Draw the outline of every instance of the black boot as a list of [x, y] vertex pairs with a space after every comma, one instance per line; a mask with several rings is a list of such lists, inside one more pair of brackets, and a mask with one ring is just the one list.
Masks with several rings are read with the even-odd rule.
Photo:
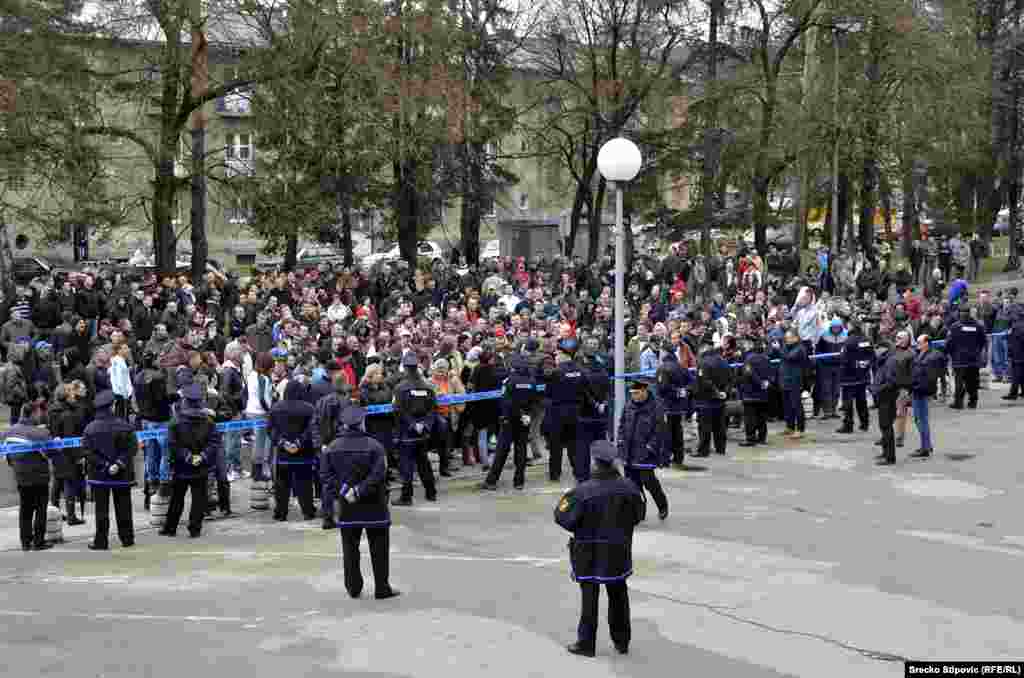
[[85, 524], [84, 520], [78, 518], [76, 514], [75, 501], [72, 497], [66, 500], [66, 508], [67, 524], [70, 526], [75, 526]]
[[218, 503], [219, 508], [224, 516], [230, 516], [232, 513], [230, 502], [230, 484], [226, 481], [217, 480]]
[[837, 434], [850, 434], [854, 433], [853, 425], [852, 420], [847, 420], [849, 421], [844, 421], [843, 425], [838, 429], [836, 431]]
[[392, 501], [392, 505], [399, 506], [411, 506], [413, 503], [413, 490], [411, 482], [402, 485], [401, 495], [399, 499]]

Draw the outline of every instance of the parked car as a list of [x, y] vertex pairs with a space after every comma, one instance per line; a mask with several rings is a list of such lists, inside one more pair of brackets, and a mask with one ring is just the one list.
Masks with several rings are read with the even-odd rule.
[[[785, 226], [776, 228], [770, 227], [766, 229], [766, 247], [772, 247], [773, 246], [780, 251], [792, 249], [794, 245], [793, 229], [792, 226]], [[755, 231], [752, 229], [746, 232], [743, 237], [743, 242], [752, 247], [755, 245]]]
[[[375, 253], [363, 258], [361, 265], [364, 270], [369, 270], [374, 266], [382, 262], [392, 263], [398, 261], [401, 257], [400, 246], [396, 243], [392, 248], [384, 252]], [[433, 261], [444, 258], [443, 252], [440, 246], [436, 243], [432, 241], [420, 241], [417, 246], [417, 257]]]

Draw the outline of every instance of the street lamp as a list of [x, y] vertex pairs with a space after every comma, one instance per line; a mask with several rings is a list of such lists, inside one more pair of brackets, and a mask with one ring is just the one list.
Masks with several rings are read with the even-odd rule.
[[597, 161], [599, 172], [614, 188], [616, 196], [615, 251], [614, 372], [614, 387], [615, 407], [613, 425], [613, 440], [617, 441], [618, 431], [625, 401], [625, 382], [621, 375], [625, 372], [624, 349], [624, 292], [625, 238], [623, 222], [623, 197], [622, 184], [635, 178], [639, 171], [642, 163], [641, 153], [636, 145], [626, 138], [618, 137], [608, 141], [599, 150]]

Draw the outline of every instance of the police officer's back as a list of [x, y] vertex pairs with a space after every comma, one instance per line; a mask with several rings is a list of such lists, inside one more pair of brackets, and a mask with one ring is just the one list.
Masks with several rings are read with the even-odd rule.
[[539, 396], [536, 386], [536, 380], [531, 373], [529, 362], [522, 355], [516, 354], [510, 360], [511, 373], [503, 384], [500, 408], [501, 428], [495, 457], [487, 476], [480, 489], [495, 490], [510, 449], [514, 445], [514, 475], [513, 484], [516, 489], [522, 489], [525, 481], [526, 455], [526, 446], [534, 405]]
[[300, 381], [289, 380], [285, 388], [284, 399], [272, 405], [268, 419], [267, 428], [271, 443], [276, 452], [275, 501], [274, 518], [279, 521], [286, 521], [291, 491], [293, 487], [305, 518], [310, 521], [316, 516], [313, 504], [314, 461], [317, 455], [312, 436], [314, 425], [314, 407], [305, 400], [306, 388]]
[[567, 447], [571, 465], [575, 468], [575, 455], [572, 446], [577, 437], [577, 427], [581, 410], [587, 390], [587, 381], [586, 376], [574, 357], [578, 347], [576, 340], [564, 339], [558, 343], [559, 363], [547, 379], [545, 393], [550, 405], [544, 421], [544, 429], [549, 441], [549, 480], [554, 482], [560, 480], [563, 454]]
[[351, 598], [360, 597], [364, 582], [360, 570], [359, 544], [363, 530], [366, 530], [375, 582], [375, 597], [381, 599], [393, 597], [400, 593], [389, 586], [388, 543], [390, 516], [386, 478], [387, 460], [383, 446], [363, 430], [365, 414], [364, 408], [349, 406], [342, 413], [338, 434], [324, 454], [320, 471], [325, 497], [330, 496], [335, 507], [334, 519], [341, 531], [345, 584]]
[[965, 393], [968, 400], [968, 408], [977, 408], [979, 383], [979, 370], [986, 362], [987, 337], [983, 326], [971, 317], [969, 309], [965, 306], [960, 308], [959, 319], [951, 325], [945, 347], [945, 351], [949, 357], [955, 378], [955, 393], [952, 408], [962, 409]]
[[682, 425], [683, 418], [691, 413], [690, 389], [694, 379], [689, 371], [681, 366], [674, 351], [666, 351], [662, 357], [662, 362], [657, 371], [657, 397], [664, 407], [667, 418], [669, 435], [669, 443], [673, 463], [680, 465], [684, 462], [685, 446]]
[[112, 496], [120, 541], [124, 547], [134, 546], [134, 534], [130, 490], [134, 482], [134, 458], [137, 451], [137, 444], [133, 429], [126, 421], [116, 416], [112, 410], [114, 396], [112, 391], [106, 390], [97, 394], [94, 403], [96, 409], [95, 418], [85, 429], [82, 439], [82, 446], [87, 455], [88, 484], [92, 487], [96, 518], [96, 534], [89, 548], [93, 550], [107, 550], [109, 546], [109, 509]]
[[716, 453], [724, 455], [726, 451], [726, 425], [724, 409], [733, 380], [733, 371], [718, 349], [708, 346], [699, 358], [698, 367], [693, 394], [698, 415], [700, 441], [697, 456], [705, 457], [709, 455], [711, 444], [713, 440]]
[[867, 386], [871, 383], [871, 371], [875, 363], [875, 355], [874, 346], [864, 335], [859, 323], [851, 321], [847, 338], [840, 351], [840, 368], [839, 381], [841, 392], [843, 415], [843, 425], [836, 433], [853, 434], [853, 410], [856, 405], [861, 430], [866, 431], [868, 427], [868, 411], [866, 397]]
[[596, 466], [590, 478], [562, 496], [554, 512], [556, 524], [574, 534], [569, 543], [573, 579], [580, 584], [583, 597], [582, 609], [577, 642], [567, 647], [570, 653], [594, 657], [596, 640], [599, 587], [603, 583], [609, 596], [609, 622], [613, 642], [620, 653], [628, 652], [631, 633], [628, 611], [628, 591], [626, 580], [632, 573], [632, 537], [635, 526], [644, 519], [646, 508], [643, 495], [636, 484], [620, 475], [614, 466], [616, 446], [608, 441], [596, 441], [590, 450]]
[[171, 499], [166, 520], [160, 535], [174, 536], [183, 510], [186, 491], [191, 492], [191, 505], [188, 526], [190, 537], [200, 537], [202, 524], [207, 506], [207, 479], [211, 468], [222, 451], [222, 435], [216, 428], [212, 411], [204, 407], [205, 390], [200, 384], [193, 384], [182, 390], [183, 399], [168, 427], [168, 446], [172, 476], [170, 495]]
[[436, 407], [436, 393], [420, 372], [416, 356], [410, 352], [404, 356], [402, 363], [405, 370], [404, 377], [394, 390], [394, 410], [397, 421], [397, 443], [399, 450], [400, 473], [402, 481], [402, 494], [395, 504], [407, 506], [412, 504], [413, 494], [413, 474], [418, 471], [424, 487], [425, 497], [428, 501], [437, 501], [436, 488], [434, 475], [427, 454], [432, 428], [432, 416]]

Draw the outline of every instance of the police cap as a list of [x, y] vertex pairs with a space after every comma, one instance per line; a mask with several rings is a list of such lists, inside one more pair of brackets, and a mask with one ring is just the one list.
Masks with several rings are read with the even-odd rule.
[[366, 410], [361, 407], [351, 406], [343, 409], [341, 416], [341, 422], [345, 427], [356, 428], [362, 424], [366, 416]]
[[112, 390], [104, 390], [96, 395], [94, 402], [94, 406], [98, 409], [112, 406], [115, 398]]
[[419, 365], [418, 359], [415, 353], [409, 350], [403, 357], [401, 363], [403, 367], [418, 367]]
[[591, 444], [590, 452], [593, 459], [600, 462], [609, 463], [614, 462], [617, 457], [617, 450], [615, 445], [609, 441], [605, 440], [598, 440]]

